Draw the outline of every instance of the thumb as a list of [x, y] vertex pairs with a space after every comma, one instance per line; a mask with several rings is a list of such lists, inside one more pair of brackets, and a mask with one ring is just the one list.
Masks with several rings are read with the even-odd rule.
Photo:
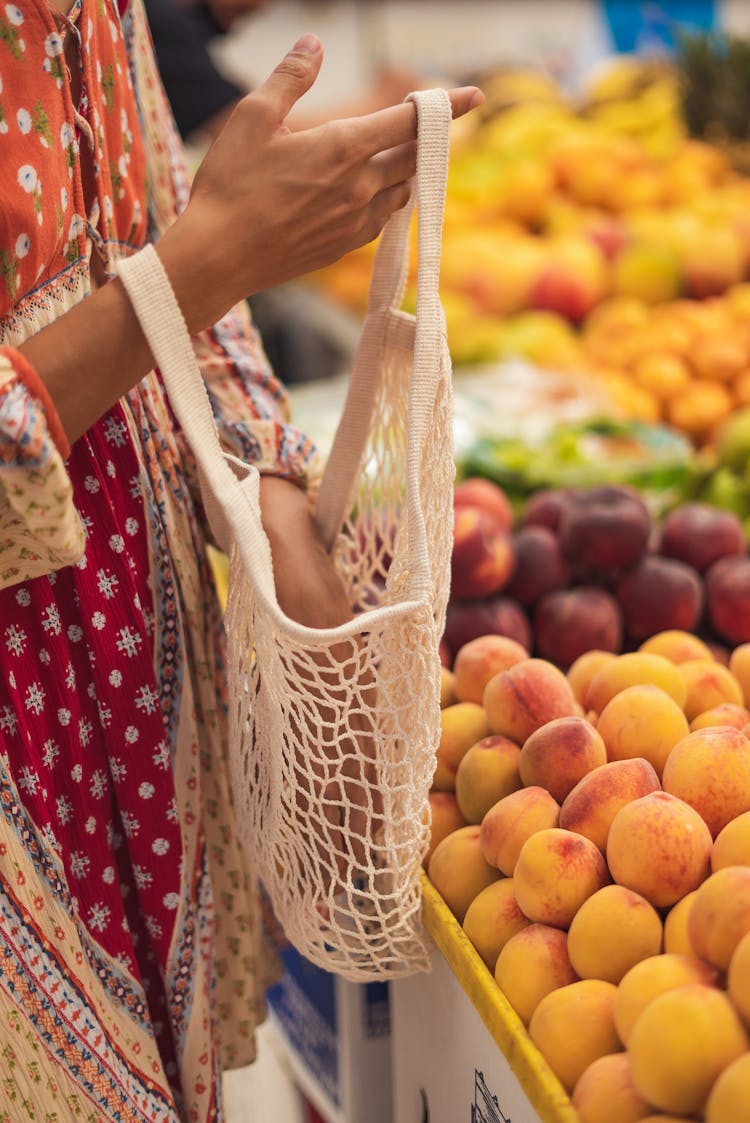
[[256, 94], [262, 96], [275, 116], [281, 124], [299, 99], [311, 88], [317, 78], [322, 62], [323, 54], [322, 45], [314, 34], [306, 34], [299, 39], [276, 67], [266, 81], [256, 90]]

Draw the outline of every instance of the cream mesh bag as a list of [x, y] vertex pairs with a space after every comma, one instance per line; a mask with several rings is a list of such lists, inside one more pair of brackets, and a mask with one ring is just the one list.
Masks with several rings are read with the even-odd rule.
[[184, 324], [155, 252], [147, 249], [122, 263], [121, 275], [160, 369], [176, 415], [198, 460], [204, 501], [217, 538], [230, 554], [229, 596], [225, 620], [229, 646], [231, 744], [234, 796], [243, 839], [289, 940], [313, 962], [353, 980], [384, 979], [428, 968], [428, 947], [421, 921], [420, 870], [429, 839], [429, 793], [440, 729], [440, 641], [448, 595], [453, 523], [452, 508], [453, 462], [450, 366], [437, 288], [451, 108], [443, 89], [411, 94], [418, 112], [418, 160], [412, 200], [418, 207], [417, 315], [400, 310], [408, 269], [411, 205], [393, 216], [384, 229], [373, 270], [368, 308], [343, 410], [315, 507], [319, 529], [349, 590], [355, 618], [339, 627], [319, 631], [295, 623], [280, 610], [275, 594], [270, 548], [260, 521], [258, 471], [221, 452], [210, 406]]

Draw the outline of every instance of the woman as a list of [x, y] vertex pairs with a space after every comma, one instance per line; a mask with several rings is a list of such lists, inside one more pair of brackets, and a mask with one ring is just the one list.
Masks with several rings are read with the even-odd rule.
[[[299, 41], [261, 88], [240, 103], [190, 188], [156, 70], [140, 0], [31, 0], [0, 6], [0, 820], [0, 1039], [3, 1057], [0, 1120], [221, 1120], [221, 1069], [250, 1061], [266, 983], [251, 865], [236, 843], [227, 775], [222, 635], [206, 552], [207, 537], [192, 461], [115, 268], [118, 259], [154, 239], [194, 339], [224, 443], [262, 468], [262, 514], [274, 555], [279, 600], [288, 613], [315, 627], [340, 622], [350, 611], [308, 514], [306, 488], [317, 470], [314, 448], [288, 421], [285, 400], [250, 325], [233, 306], [246, 295], [323, 264], [375, 235], [392, 211], [404, 203], [414, 164], [414, 111], [407, 105], [292, 135], [283, 120], [317, 75], [322, 49], [312, 36]], [[454, 113], [464, 112], [482, 97], [473, 89], [453, 92]]]

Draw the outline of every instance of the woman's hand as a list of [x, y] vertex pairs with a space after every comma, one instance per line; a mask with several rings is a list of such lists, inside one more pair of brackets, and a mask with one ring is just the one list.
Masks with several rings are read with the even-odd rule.
[[[416, 109], [407, 102], [364, 116], [335, 121], [308, 130], [292, 132], [285, 123], [288, 114], [316, 79], [323, 58], [320, 42], [312, 35], [303, 37], [276, 68], [265, 83], [240, 101], [197, 172], [187, 210], [160, 241], [159, 250], [192, 331], [209, 325], [241, 298], [328, 264], [377, 236], [391, 214], [407, 202], [416, 163]], [[462, 115], [482, 101], [484, 96], [473, 86], [450, 92], [454, 116]], [[186, 267], [184, 254], [190, 253], [193, 268]], [[196, 259], [203, 264], [203, 272], [194, 268]]]

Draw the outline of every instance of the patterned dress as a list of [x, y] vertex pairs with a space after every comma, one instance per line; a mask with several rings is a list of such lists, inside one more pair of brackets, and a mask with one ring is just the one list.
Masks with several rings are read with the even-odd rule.
[[[155, 370], [67, 450], [51, 405], [12, 351], [0, 352], [0, 1122], [221, 1120], [221, 1069], [251, 1061], [266, 979], [253, 872], [236, 841], [226, 759], [223, 639], [193, 461]], [[0, 2], [0, 346], [15, 347], [91, 293], [92, 272], [111, 277], [118, 258], [157, 238], [185, 203], [188, 178], [155, 67], [141, 1], [80, 0], [65, 18], [43, 0]], [[286, 401], [247, 318], [236, 310], [194, 341], [223, 440], [229, 449], [266, 470], [308, 483], [317, 466], [313, 446], [288, 423]]]

